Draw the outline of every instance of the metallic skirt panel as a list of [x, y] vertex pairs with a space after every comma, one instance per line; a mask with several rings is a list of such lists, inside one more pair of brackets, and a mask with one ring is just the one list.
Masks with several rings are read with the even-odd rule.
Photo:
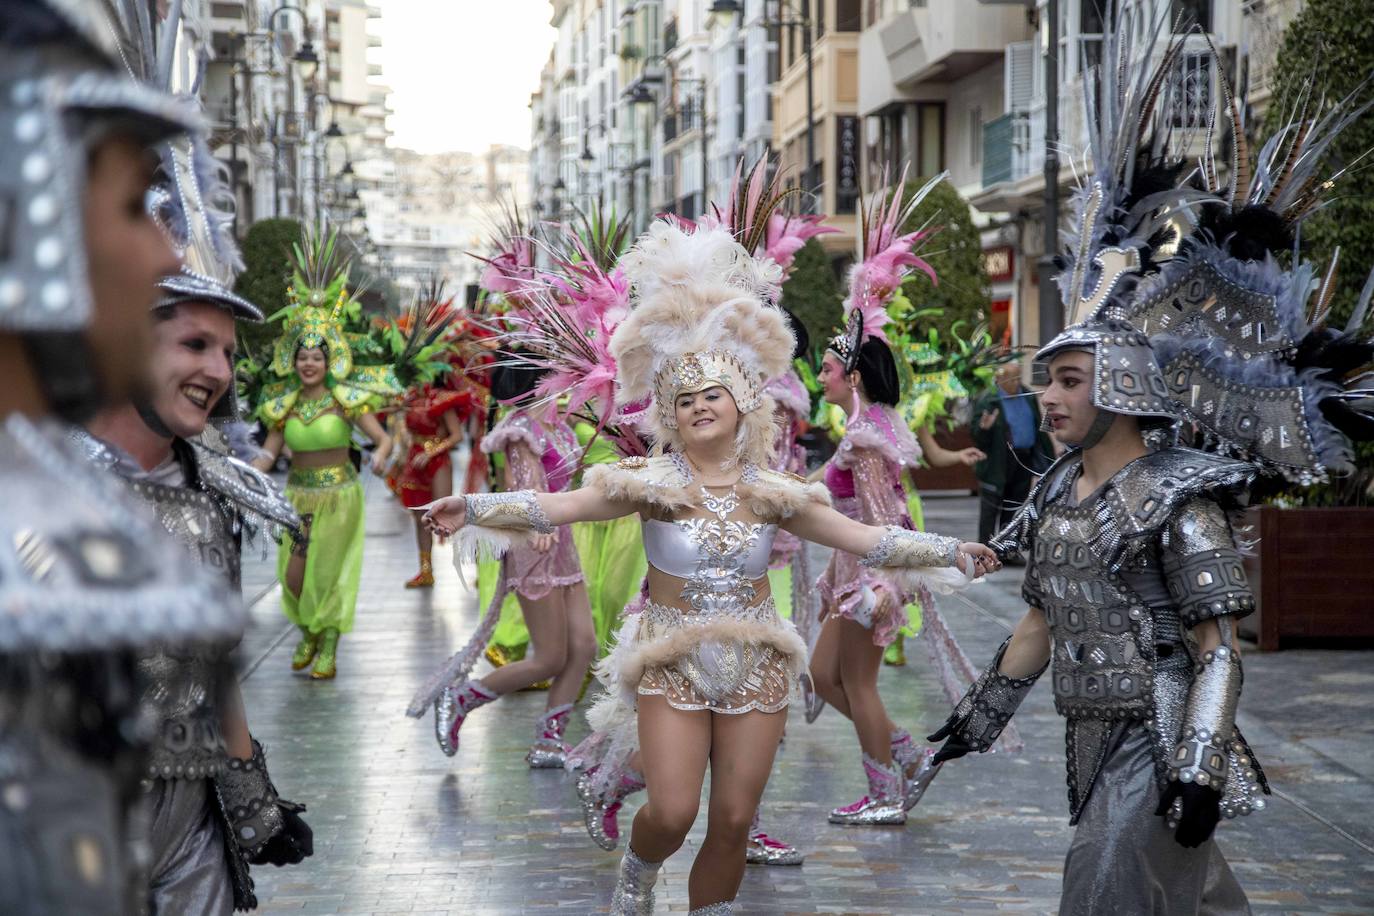
[[1118, 729], [1082, 812], [1066, 860], [1060, 916], [1135, 916], [1239, 916], [1251, 913], [1247, 900], [1214, 839], [1193, 850], [1178, 845], [1163, 818], [1154, 814], [1159, 799], [1151, 737], [1146, 727], [1133, 723]]
[[175, 916], [192, 913], [207, 916], [231, 916], [234, 901], [224, 837], [212, 799], [210, 781], [205, 779], [159, 779], [152, 782], [147, 798], [151, 821], [149, 834], [152, 858], [147, 916]]

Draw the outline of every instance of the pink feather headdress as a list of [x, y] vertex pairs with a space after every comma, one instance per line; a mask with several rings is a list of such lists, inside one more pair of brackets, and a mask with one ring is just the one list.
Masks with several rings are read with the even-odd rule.
[[857, 311], [862, 320], [863, 336], [888, 341], [884, 330], [888, 322], [886, 307], [913, 269], [926, 273], [933, 283], [939, 282], [933, 269], [917, 252], [923, 243], [939, 230], [927, 221], [915, 231], [899, 234], [901, 229], [933, 188], [946, 178], [946, 172], [929, 179], [912, 197], [903, 202], [907, 171], [904, 167], [898, 182], [891, 184], [886, 170], [884, 176], [885, 189], [861, 203], [860, 242], [860, 260], [850, 269], [849, 294], [844, 304], [846, 317]]

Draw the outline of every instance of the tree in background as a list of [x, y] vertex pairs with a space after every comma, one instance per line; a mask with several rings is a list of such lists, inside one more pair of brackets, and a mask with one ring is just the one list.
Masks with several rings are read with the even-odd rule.
[[[1276, 59], [1271, 98], [1262, 130], [1261, 144], [1292, 116], [1304, 95], [1309, 93], [1314, 107], [1323, 99], [1327, 107], [1363, 87], [1353, 104], [1366, 103], [1374, 94], [1368, 75], [1374, 71], [1374, 23], [1367, 0], [1309, 0], [1288, 27]], [[1330, 204], [1302, 224], [1301, 236], [1307, 257], [1323, 272], [1337, 247], [1341, 248], [1337, 285], [1327, 326], [1339, 328], [1348, 320], [1370, 269], [1374, 267], [1374, 169], [1367, 159], [1336, 183]], [[1301, 502], [1308, 505], [1369, 503], [1374, 482], [1374, 443], [1356, 443], [1356, 473], [1297, 495]], [[1367, 113], [1345, 129], [1332, 144], [1318, 174], [1331, 174], [1374, 148], [1374, 114]], [[1308, 117], [1319, 117], [1322, 111], [1312, 110]]]
[[811, 342], [813, 354], [819, 353], [843, 322], [841, 288], [829, 257], [818, 240], [812, 238], [796, 253], [793, 273], [783, 286], [782, 305], [794, 314], [806, 328]]
[[[1290, 24], [1277, 55], [1270, 102], [1263, 127], [1262, 140], [1272, 136], [1293, 113], [1304, 94], [1310, 94], [1314, 109], [1323, 99], [1328, 107], [1363, 86], [1364, 92], [1353, 100], [1356, 105], [1374, 98], [1374, 86], [1368, 85], [1369, 74], [1374, 71], [1374, 23], [1367, 0], [1309, 0]], [[1302, 225], [1302, 240], [1310, 258], [1323, 269], [1337, 246], [1342, 250], [1338, 282], [1329, 325], [1340, 326], [1348, 319], [1370, 268], [1374, 266], [1374, 170], [1367, 160], [1337, 182], [1330, 204]], [[1342, 132], [1331, 145], [1319, 174], [1330, 174], [1374, 148], [1374, 114], [1367, 113]], [[1323, 113], [1313, 109], [1311, 118]]]
[[[269, 317], [287, 305], [286, 291], [289, 286], [293, 261], [292, 246], [302, 242], [302, 228], [299, 221], [288, 219], [267, 219], [256, 222], [249, 228], [242, 247], [245, 268], [235, 282], [235, 292], [256, 305]], [[280, 332], [279, 322], [264, 322], [260, 324], [240, 323], [239, 330], [245, 344], [255, 350], [270, 345]]]
[[[973, 222], [969, 206], [947, 179], [935, 186], [901, 229], [904, 233], [914, 231], [929, 220], [931, 225], [941, 227], [925, 244], [922, 256], [934, 269], [939, 282], [934, 286], [923, 273], [913, 272], [903, 285], [903, 293], [922, 314], [913, 330], [915, 336], [924, 337], [928, 329], [935, 328], [941, 337], [949, 339], [957, 323], [965, 331], [987, 321], [990, 297], [988, 281], [984, 267], [980, 234]], [[918, 179], [907, 183], [906, 194], [914, 194], [928, 179]], [[926, 314], [925, 309], [940, 309], [939, 314]]]

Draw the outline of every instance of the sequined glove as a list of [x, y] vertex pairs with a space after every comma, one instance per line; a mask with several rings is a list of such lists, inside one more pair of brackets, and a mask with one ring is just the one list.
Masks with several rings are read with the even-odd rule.
[[467, 494], [464, 498], [466, 511], [465, 524], [471, 526], [524, 530], [531, 530], [541, 534], [553, 534], [554, 528], [531, 489], [511, 492]]
[[990, 749], [1048, 664], [1035, 673], [1023, 678], [1013, 678], [999, 673], [999, 667], [1013, 637], [1008, 637], [1000, 647], [994, 659], [964, 695], [945, 724], [927, 739], [932, 742], [946, 741], [932, 759], [934, 765], [961, 757], [971, 752], [984, 752]]
[[306, 809], [304, 805], [280, 799], [267, 771], [262, 746], [254, 739], [252, 743], [253, 755], [248, 761], [230, 757], [226, 767], [215, 782], [234, 833], [234, 839], [245, 856], [254, 864], [288, 865], [298, 863], [313, 853], [313, 832], [300, 816]]

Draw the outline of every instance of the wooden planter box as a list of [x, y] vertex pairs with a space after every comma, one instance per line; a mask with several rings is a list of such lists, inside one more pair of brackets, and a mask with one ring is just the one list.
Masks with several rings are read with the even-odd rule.
[[1247, 558], [1246, 567], [1259, 604], [1257, 612], [1239, 623], [1241, 634], [1256, 641], [1262, 651], [1275, 651], [1294, 641], [1374, 639], [1374, 508], [1312, 508], [1282, 509], [1264, 506], [1251, 508], [1246, 516], [1252, 527], [1249, 536], [1260, 538], [1255, 555]]

